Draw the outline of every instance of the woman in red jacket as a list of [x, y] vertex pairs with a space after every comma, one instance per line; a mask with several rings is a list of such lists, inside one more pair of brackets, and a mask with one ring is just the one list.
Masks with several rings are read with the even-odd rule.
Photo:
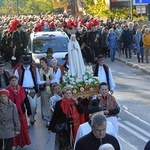
[[28, 129], [26, 114], [26, 112], [24, 104], [26, 105], [27, 113], [28, 116], [32, 115], [31, 114], [31, 110], [29, 101], [23, 87], [19, 86], [18, 84], [17, 77], [15, 75], [11, 75], [9, 78], [10, 85], [6, 88], [9, 92], [10, 93], [9, 98], [14, 104], [15, 102], [18, 111], [19, 117], [20, 122], [21, 126], [20, 134], [14, 138], [13, 142], [13, 146], [16, 146], [16, 149], [19, 149], [19, 147], [22, 147], [26, 145], [30, 145], [31, 143], [29, 136]]

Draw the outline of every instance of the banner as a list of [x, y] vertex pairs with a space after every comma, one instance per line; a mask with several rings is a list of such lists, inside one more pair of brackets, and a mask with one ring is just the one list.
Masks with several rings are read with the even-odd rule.
[[52, 0], [53, 4], [53, 7], [54, 9], [66, 7], [68, 6], [68, 4], [67, 0]]
[[119, 8], [120, 9], [124, 7], [127, 7], [125, 8], [129, 7], [131, 1], [127, 0], [110, 0], [110, 9], [114, 9], [112, 8], [116, 9]]

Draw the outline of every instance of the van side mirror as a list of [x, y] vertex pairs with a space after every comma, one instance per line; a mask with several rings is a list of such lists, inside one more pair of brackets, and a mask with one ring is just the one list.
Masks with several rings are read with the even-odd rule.
[[24, 49], [24, 54], [28, 54], [29, 52], [29, 51], [28, 47]]

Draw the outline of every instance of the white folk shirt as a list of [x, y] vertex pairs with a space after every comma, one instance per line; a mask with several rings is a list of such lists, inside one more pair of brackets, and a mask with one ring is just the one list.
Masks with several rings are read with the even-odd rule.
[[[103, 66], [99, 66], [98, 71], [98, 78], [100, 83], [105, 82], [107, 83], [107, 80], [105, 71]], [[111, 70], [109, 67], [109, 80], [110, 90], [114, 91], [115, 85], [114, 81]]]
[[55, 71], [53, 74], [53, 80], [52, 78], [51, 83], [60, 83], [61, 76], [61, 72], [60, 68], [58, 68], [56, 73]]
[[[35, 86], [34, 83], [30, 69], [30, 66], [26, 67], [28, 68], [24, 67], [24, 70], [25, 68], [23, 83], [22, 82], [22, 87], [34, 87]], [[38, 85], [45, 84], [45, 81], [41, 81], [40, 79], [40, 75], [37, 67], [36, 69], [36, 73], [37, 83]], [[14, 74], [16, 75], [19, 80], [19, 74], [17, 69], [16, 69]]]
[[67, 63], [66, 66], [68, 69], [68, 73], [69, 71], [69, 65]]
[[55, 107], [56, 103], [57, 102], [63, 98], [59, 96], [60, 95], [54, 94], [50, 99], [50, 109], [54, 112]]

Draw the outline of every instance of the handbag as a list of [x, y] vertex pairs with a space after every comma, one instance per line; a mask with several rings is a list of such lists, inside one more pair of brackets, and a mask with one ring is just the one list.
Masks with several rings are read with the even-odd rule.
[[68, 127], [66, 121], [65, 123], [57, 124], [55, 126], [55, 132], [58, 133], [63, 132], [68, 130]]

